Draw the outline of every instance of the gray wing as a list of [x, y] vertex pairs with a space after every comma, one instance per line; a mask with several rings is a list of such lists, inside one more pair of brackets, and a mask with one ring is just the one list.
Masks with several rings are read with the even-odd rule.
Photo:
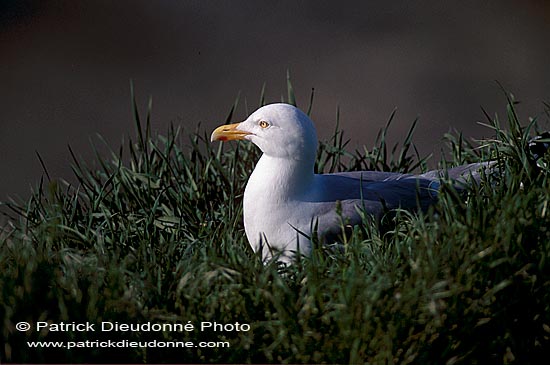
[[426, 211], [428, 207], [436, 202], [441, 179], [449, 179], [456, 182], [455, 187], [460, 190], [473, 181], [478, 182], [481, 176], [480, 171], [484, 169], [491, 169], [492, 162], [465, 165], [445, 170], [435, 170], [419, 175], [371, 171], [349, 172], [322, 175], [323, 197], [319, 207], [318, 222], [320, 232], [323, 237], [333, 237], [341, 234], [342, 225], [356, 225], [361, 223], [361, 210], [379, 220], [385, 211], [399, 208], [413, 211], [418, 209]]
[[483, 173], [488, 174], [494, 170], [494, 161], [479, 163], [474, 163], [447, 169], [434, 170], [418, 175], [397, 173], [393, 172], [363, 171], [348, 172], [322, 175], [325, 182], [328, 186], [325, 192], [330, 199], [338, 200], [357, 199], [384, 201], [390, 209], [401, 207], [406, 209], [416, 207], [424, 208], [435, 202], [441, 180], [451, 180], [457, 189], [461, 190], [470, 184], [479, 182]]
[[424, 209], [435, 201], [437, 197], [438, 179], [426, 178], [419, 175], [366, 171], [368, 172], [354, 172], [322, 175], [322, 180], [323, 192], [322, 196], [325, 201], [339, 201], [356, 200], [381, 204], [389, 209], [402, 208], [407, 209], [420, 207]]
[[384, 212], [399, 208], [410, 210], [420, 209], [425, 210], [436, 201], [438, 184], [433, 185], [436, 180], [432, 180], [408, 174], [377, 172], [354, 172], [350, 173], [327, 174], [322, 176], [323, 193], [320, 199], [315, 199], [318, 205], [316, 217], [318, 221], [319, 233], [326, 240], [331, 241], [342, 234], [342, 226], [361, 224], [362, 219], [362, 211], [372, 216], [378, 221], [382, 216]]
[[498, 173], [499, 170], [496, 164], [496, 161], [486, 161], [488, 162], [474, 163], [460, 166], [448, 169], [440, 170], [433, 170], [423, 174], [420, 177], [438, 181], [443, 180], [452, 181], [454, 186], [457, 191], [462, 191], [464, 190], [473, 184], [477, 184], [480, 182], [483, 175], [489, 175], [494, 173]]

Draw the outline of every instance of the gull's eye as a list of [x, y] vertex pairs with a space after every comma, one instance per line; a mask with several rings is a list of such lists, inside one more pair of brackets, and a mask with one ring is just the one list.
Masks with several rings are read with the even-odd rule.
[[269, 127], [269, 123], [265, 121], [264, 122], [263, 120], [259, 122], [259, 126], [264, 129]]

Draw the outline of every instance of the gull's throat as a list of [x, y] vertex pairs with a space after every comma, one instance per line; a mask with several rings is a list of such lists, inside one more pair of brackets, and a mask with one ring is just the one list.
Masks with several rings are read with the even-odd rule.
[[268, 156], [264, 154], [258, 162], [247, 184], [247, 192], [251, 187], [258, 186], [263, 186], [263, 192], [277, 198], [283, 197], [286, 199], [298, 198], [309, 191], [314, 179], [313, 168], [312, 164], [302, 160], [287, 159]]

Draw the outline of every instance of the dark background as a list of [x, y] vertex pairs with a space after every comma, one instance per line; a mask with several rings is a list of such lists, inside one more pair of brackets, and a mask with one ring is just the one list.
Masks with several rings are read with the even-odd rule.
[[[543, 101], [550, 102], [550, 7], [545, 0], [515, 1], [214, 1], [0, 0], [0, 201], [13, 197], [26, 197], [44, 174], [35, 152], [40, 153], [52, 177], [71, 178], [68, 144], [87, 161], [94, 161], [90, 140], [97, 142], [96, 134], [101, 134], [116, 151], [124, 136], [135, 135], [130, 108], [129, 80], [133, 78], [141, 111], [145, 110], [149, 95], [153, 95], [153, 130], [164, 134], [172, 121], [193, 132], [200, 122], [202, 130], [209, 131], [224, 120], [238, 92], [250, 111], [257, 105], [262, 85], [266, 82], [268, 102], [279, 101], [286, 88], [286, 70], [290, 70], [299, 105], [307, 107], [310, 91], [315, 88], [313, 115], [321, 138], [327, 138], [333, 129], [338, 105], [341, 113], [341, 125], [353, 145], [370, 144], [394, 108], [399, 110], [390, 136], [399, 141], [416, 116], [421, 117], [415, 140], [422, 153], [440, 152], [442, 135], [454, 128], [475, 139], [490, 136], [490, 131], [475, 122], [484, 119], [480, 106], [504, 117], [505, 99], [495, 80], [500, 82], [521, 101], [519, 109], [523, 121], [543, 113]], [[237, 117], [244, 118], [247, 113], [242, 102]]]

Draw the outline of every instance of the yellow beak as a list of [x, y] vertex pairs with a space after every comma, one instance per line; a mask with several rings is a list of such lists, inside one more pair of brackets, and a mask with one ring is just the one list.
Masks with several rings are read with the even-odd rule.
[[223, 125], [216, 128], [213, 132], [211, 136], [211, 140], [212, 142], [217, 140], [221, 141], [236, 140], [243, 140], [246, 136], [252, 134], [249, 132], [243, 131], [236, 129], [240, 123], [236, 123], [234, 124]]

